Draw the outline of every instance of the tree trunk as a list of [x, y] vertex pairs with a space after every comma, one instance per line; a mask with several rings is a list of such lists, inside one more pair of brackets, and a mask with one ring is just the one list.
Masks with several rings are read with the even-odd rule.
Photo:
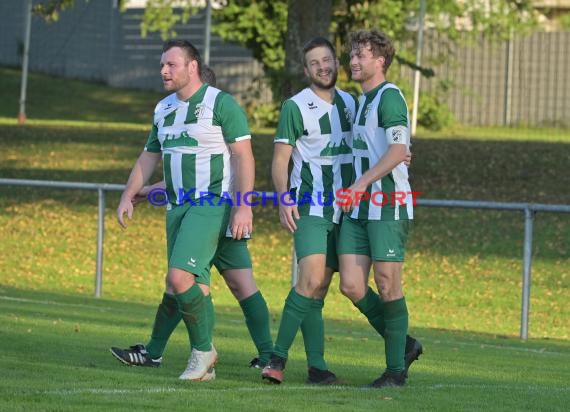
[[285, 75], [283, 81], [282, 94], [281, 98], [285, 99], [296, 93], [305, 83], [305, 78], [303, 70], [302, 53], [302, 48], [305, 43], [313, 37], [320, 36], [330, 39], [330, 29], [332, 10], [332, 0], [288, 0], [288, 12], [287, 31], [285, 37]]

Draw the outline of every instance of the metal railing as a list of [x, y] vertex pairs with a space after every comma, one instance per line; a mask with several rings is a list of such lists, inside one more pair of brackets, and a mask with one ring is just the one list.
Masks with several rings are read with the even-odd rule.
[[103, 246], [104, 240], [104, 224], [106, 201], [106, 191], [124, 191], [125, 185], [101, 183], [85, 183], [77, 182], [55, 181], [30, 180], [24, 179], [12, 179], [0, 178], [0, 185], [54, 188], [69, 189], [92, 190], [97, 190], [98, 194], [98, 219], [97, 242], [96, 264], [95, 285], [95, 297], [101, 297], [102, 289]]
[[[570, 213], [570, 205], [495, 202], [483, 201], [443, 200], [417, 199], [417, 206], [436, 207], [524, 211], [525, 224], [523, 250], [522, 293], [520, 334], [521, 339], [528, 340], [528, 334], [532, 255], [533, 232], [534, 216], [538, 212]], [[125, 186], [117, 184], [68, 182], [64, 181], [50, 181], [0, 178], [0, 185], [57, 188], [67, 189], [98, 190], [98, 219], [95, 285], [95, 297], [100, 298], [102, 290], [103, 244], [104, 242], [104, 223], [106, 200], [105, 191], [123, 191]], [[292, 260], [292, 279], [295, 279], [297, 267]]]

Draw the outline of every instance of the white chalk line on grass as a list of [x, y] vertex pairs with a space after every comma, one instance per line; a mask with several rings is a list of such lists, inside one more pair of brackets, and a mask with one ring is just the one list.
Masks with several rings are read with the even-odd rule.
[[542, 355], [542, 354], [549, 355], [566, 356], [570, 356], [570, 352], [564, 352], [550, 351], [545, 348], [530, 348], [507, 346], [493, 344], [458, 341], [442, 340], [439, 339], [431, 342], [431, 344], [437, 345], [442, 344], [449, 345], [468, 346], [483, 349], [492, 349], [513, 351], [522, 352], [532, 353]]
[[[91, 395], [124, 395], [147, 394], [176, 393], [191, 392], [195, 394], [196, 392], [229, 393], [261, 392], [268, 389], [271, 390], [275, 389], [281, 392], [312, 391], [323, 391], [338, 390], [359, 392], [364, 391], [376, 391], [378, 390], [364, 387], [332, 385], [328, 386], [284, 386], [274, 387], [270, 389], [266, 385], [258, 387], [218, 388], [210, 388], [206, 389], [197, 387], [193, 385], [187, 388], [167, 387], [161, 387], [138, 389], [97, 389], [93, 388], [77, 389], [66, 389], [37, 392], [35, 394], [58, 396]], [[570, 392], [570, 387], [553, 387], [547, 386], [523, 385], [462, 384], [437, 384], [433, 385], [416, 385], [406, 388], [407, 391], [462, 389], [474, 389], [479, 390], [502, 391], [545, 392], [565, 393]]]
[[70, 307], [78, 307], [82, 308], [91, 309], [91, 310], [96, 309], [102, 311], [107, 311], [112, 309], [108, 307], [100, 307], [95, 305], [85, 304], [81, 304], [65, 303], [53, 301], [43, 300], [39, 300], [23, 298], [19, 298], [7, 296], [0, 295], [0, 300], [28, 303], [57, 306]]

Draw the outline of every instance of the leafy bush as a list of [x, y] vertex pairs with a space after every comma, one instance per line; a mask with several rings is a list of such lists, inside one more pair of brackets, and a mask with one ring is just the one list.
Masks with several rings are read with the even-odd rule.
[[452, 125], [455, 121], [454, 117], [447, 103], [447, 98], [448, 92], [452, 85], [452, 82], [447, 80], [442, 80], [437, 83], [437, 85], [432, 93], [424, 92], [420, 93], [418, 112], [418, 124], [430, 130], [436, 131], [441, 130]]

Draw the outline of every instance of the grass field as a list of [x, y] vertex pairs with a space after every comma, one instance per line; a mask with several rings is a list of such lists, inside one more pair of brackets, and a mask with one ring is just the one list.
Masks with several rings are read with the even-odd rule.
[[[175, 379], [186, 364], [187, 350], [186, 332], [179, 327], [167, 349], [164, 366], [156, 370], [121, 367], [107, 352], [110, 345], [126, 345], [147, 339], [165, 271], [163, 210], [148, 205], [139, 207], [127, 231], [120, 230], [113, 215], [119, 194], [107, 195], [103, 299], [93, 299], [94, 282], [97, 196], [95, 192], [22, 188], [0, 185], [0, 332], [4, 350], [0, 352], [0, 410], [116, 410], [151, 409], [296, 410], [365, 410], [384, 405], [391, 410], [565, 410], [570, 398], [570, 216], [541, 213], [536, 215], [531, 296], [530, 341], [519, 341], [523, 215], [510, 212], [417, 208], [405, 271], [405, 290], [410, 312], [411, 332], [421, 338], [427, 352], [412, 368], [408, 387], [403, 390], [370, 391], [360, 388], [380, 373], [384, 346], [364, 320], [340, 293], [335, 279], [325, 306], [327, 334], [327, 357], [331, 368], [344, 380], [340, 387], [316, 388], [303, 385], [306, 373], [301, 338], [294, 344], [284, 386], [274, 387], [261, 384], [259, 374], [245, 367], [254, 354], [238, 307], [218, 276], [214, 276], [213, 293], [217, 309], [216, 342], [221, 357], [216, 381], [208, 384], [187, 384]], [[30, 125], [16, 127], [11, 110], [17, 106], [16, 70], [0, 69], [0, 145], [0, 177], [96, 182], [123, 183], [146, 139], [146, 115], [153, 109], [157, 95], [109, 89], [99, 85], [34, 76], [37, 85], [59, 85], [45, 93], [38, 93], [28, 112]], [[565, 131], [527, 130], [520, 139], [494, 129], [419, 136], [413, 145], [412, 185], [428, 199], [466, 199], [569, 204], [570, 136]], [[257, 281], [268, 302], [276, 331], [283, 301], [289, 286], [291, 239], [279, 226], [274, 207], [255, 208], [256, 228], [251, 244]], [[254, 137], [257, 176], [256, 189], [270, 191], [271, 131], [258, 131]]]

